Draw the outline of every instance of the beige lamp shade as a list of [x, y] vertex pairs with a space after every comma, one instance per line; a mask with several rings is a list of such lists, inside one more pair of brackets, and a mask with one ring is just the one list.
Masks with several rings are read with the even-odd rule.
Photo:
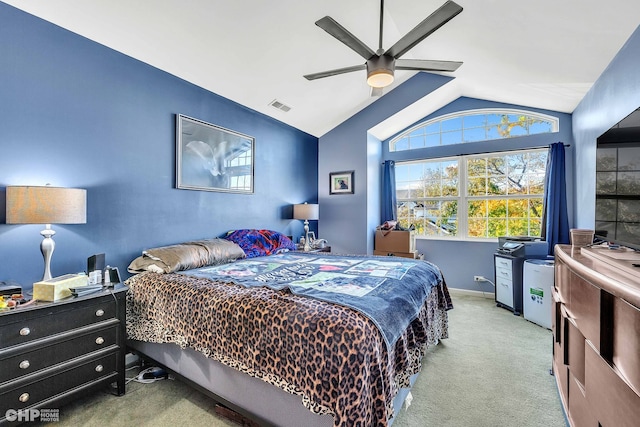
[[294, 219], [307, 220], [319, 220], [319, 204], [311, 204], [305, 203], [303, 204], [297, 204], [293, 205], [293, 215]]
[[46, 186], [7, 186], [6, 191], [6, 224], [86, 224], [86, 189], [65, 188]]

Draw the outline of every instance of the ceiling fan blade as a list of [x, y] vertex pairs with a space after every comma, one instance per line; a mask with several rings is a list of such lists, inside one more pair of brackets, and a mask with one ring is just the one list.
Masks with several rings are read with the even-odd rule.
[[456, 61], [422, 60], [402, 59], [397, 59], [395, 63], [395, 70], [406, 70], [429, 71], [435, 71], [452, 72], [457, 70], [463, 63], [463, 62]]
[[328, 16], [326, 16], [315, 22], [315, 24], [353, 50], [365, 59], [370, 59], [376, 53], [332, 18]]
[[373, 87], [371, 87], [370, 94], [371, 97], [378, 97], [383, 95], [383, 88]]
[[446, 3], [426, 18], [384, 53], [397, 59], [403, 55], [421, 41], [434, 32], [458, 14], [464, 9], [453, 1], [447, 1]]
[[317, 73], [305, 75], [303, 76], [308, 80], [313, 80], [326, 77], [357, 71], [364, 70], [366, 69], [366, 64], [362, 64], [360, 65], [354, 66], [341, 68]]

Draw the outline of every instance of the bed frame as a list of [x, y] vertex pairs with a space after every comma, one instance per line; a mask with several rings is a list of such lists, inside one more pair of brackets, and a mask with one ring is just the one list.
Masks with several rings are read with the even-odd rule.
[[[140, 357], [169, 370], [179, 378], [207, 395], [217, 402], [264, 426], [295, 427], [303, 426], [310, 427], [332, 427], [334, 423], [333, 416], [315, 414], [303, 406], [300, 396], [289, 393], [258, 378], [255, 378], [208, 358], [203, 354], [190, 348], [182, 349], [174, 343], [156, 343], [128, 340], [127, 347]], [[402, 388], [394, 400], [397, 415], [402, 408], [404, 402], [410, 392], [410, 388]], [[414, 374], [409, 382], [413, 385], [418, 375]], [[394, 423], [392, 418], [388, 425]]]

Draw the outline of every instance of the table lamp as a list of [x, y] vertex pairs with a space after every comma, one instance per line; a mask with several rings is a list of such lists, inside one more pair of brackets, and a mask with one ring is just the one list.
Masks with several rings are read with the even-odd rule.
[[309, 220], [319, 220], [319, 208], [318, 204], [309, 204], [305, 202], [304, 204], [297, 204], [293, 205], [293, 215], [294, 219], [304, 220], [305, 241], [304, 246], [304, 251], [308, 251], [311, 249], [309, 239]]
[[44, 271], [43, 280], [51, 279], [50, 264], [52, 255], [56, 244], [52, 238], [55, 233], [51, 228], [51, 224], [86, 224], [86, 190], [82, 189], [53, 187], [49, 186], [6, 186], [6, 224], [44, 224], [46, 228], [39, 233], [43, 236], [40, 248], [44, 258]]

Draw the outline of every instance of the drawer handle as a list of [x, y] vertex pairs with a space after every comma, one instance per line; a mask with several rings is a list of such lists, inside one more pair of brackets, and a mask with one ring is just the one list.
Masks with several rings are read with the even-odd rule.
[[501, 271], [501, 274], [504, 276], [509, 276], [509, 272]]
[[28, 327], [23, 327], [25, 328], [20, 329], [19, 333], [21, 336], [25, 336], [29, 335], [31, 331], [30, 330]]
[[19, 401], [23, 403], [27, 402], [28, 401], [30, 397], [29, 393], [24, 393], [19, 396]]
[[102, 365], [97, 365], [95, 369], [96, 372], [102, 372], [104, 368], [103, 367]]
[[96, 344], [100, 345], [104, 343], [104, 341], [103, 337], [97, 337], [95, 341], [96, 343]]
[[28, 360], [24, 360], [20, 362], [19, 367], [22, 369], [26, 369], [30, 367], [30, 362]]
[[99, 317], [103, 316], [104, 314], [104, 310], [100, 309], [98, 309], [95, 313], [96, 316]]

